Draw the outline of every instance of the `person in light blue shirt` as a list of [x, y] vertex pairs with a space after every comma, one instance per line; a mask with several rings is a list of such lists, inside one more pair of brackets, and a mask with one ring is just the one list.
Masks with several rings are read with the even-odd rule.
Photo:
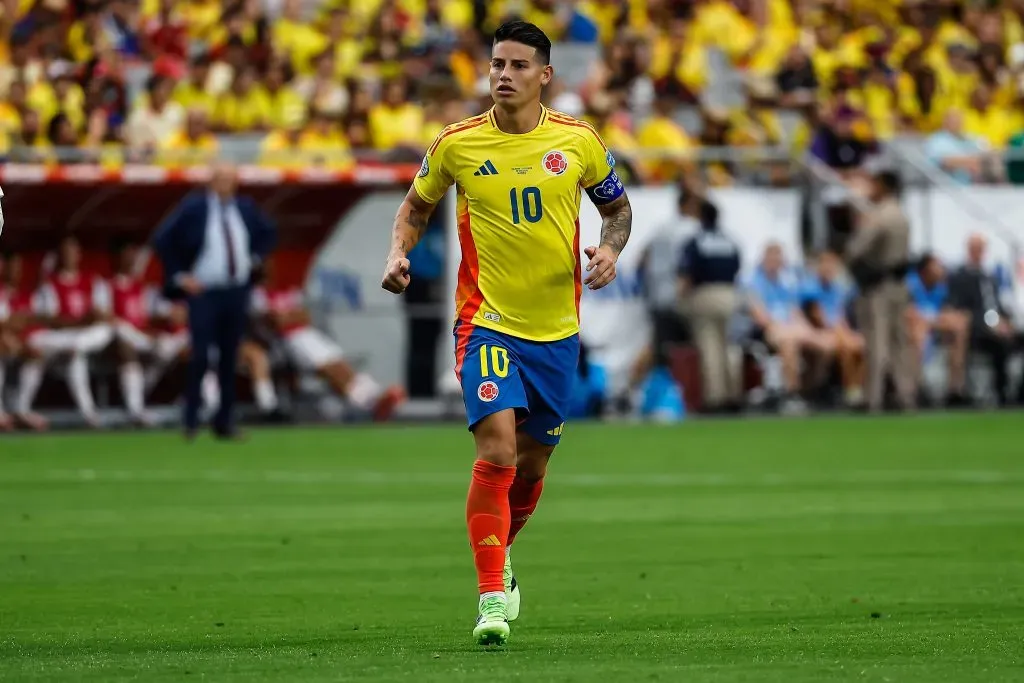
[[925, 143], [925, 153], [930, 161], [959, 183], [967, 185], [984, 177], [986, 161], [986, 149], [983, 141], [965, 134], [963, 128], [963, 113], [954, 109], [946, 114], [942, 129], [929, 136]]
[[[835, 346], [828, 337], [821, 334], [811, 326], [801, 310], [799, 278], [786, 266], [781, 244], [771, 243], [765, 248], [764, 257], [747, 284], [747, 296], [751, 318], [754, 324], [763, 334], [765, 339], [778, 353], [782, 361], [783, 376], [787, 395], [784, 408], [790, 410], [801, 410], [804, 406], [798, 396], [801, 385], [801, 359], [806, 353], [825, 363], [830, 362]], [[815, 375], [822, 375], [819, 368]], [[810, 366], [820, 366], [818, 362]]]
[[852, 286], [841, 277], [842, 264], [836, 252], [826, 251], [818, 256], [815, 270], [804, 282], [803, 297], [809, 321], [828, 341], [835, 350], [841, 373], [845, 400], [848, 405], [855, 406], [863, 403], [863, 392], [866, 376], [865, 340], [862, 334], [852, 329], [847, 314], [852, 296]]
[[940, 260], [932, 254], [925, 254], [919, 261], [917, 267], [907, 275], [907, 284], [911, 299], [911, 306], [908, 312], [908, 324], [911, 338], [919, 355], [919, 366], [926, 360], [937, 341], [947, 346], [948, 373], [948, 393], [947, 402], [951, 405], [965, 404], [966, 362], [969, 338], [970, 319], [968, 315], [949, 306], [949, 295], [946, 270]]

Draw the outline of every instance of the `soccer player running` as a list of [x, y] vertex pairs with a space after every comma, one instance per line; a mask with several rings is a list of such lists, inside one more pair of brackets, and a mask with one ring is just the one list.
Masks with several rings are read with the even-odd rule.
[[[534, 25], [516, 20], [502, 25], [494, 34], [489, 80], [494, 106], [489, 111], [444, 128], [428, 150], [416, 179], [398, 211], [382, 287], [399, 294], [410, 284], [408, 254], [424, 231], [433, 208], [452, 184], [456, 185], [458, 230], [462, 252], [456, 297], [456, 374], [460, 380], [476, 452], [465, 512], [477, 572], [480, 596], [474, 638], [481, 645], [505, 643], [510, 632], [508, 622], [518, 618], [520, 598], [507, 550], [538, 504], [549, 458], [560, 439], [574, 381], [579, 351], [579, 303], [583, 285], [599, 290], [615, 278], [617, 257], [627, 243], [631, 227], [631, 209], [611, 156], [592, 126], [544, 107], [540, 102], [542, 88], [551, 81], [550, 40]], [[585, 248], [588, 275], [582, 279], [579, 243], [579, 206], [584, 189], [603, 217], [600, 245]]]

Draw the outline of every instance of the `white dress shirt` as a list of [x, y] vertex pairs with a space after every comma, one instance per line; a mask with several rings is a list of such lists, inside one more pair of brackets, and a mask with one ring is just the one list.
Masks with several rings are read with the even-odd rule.
[[[252, 266], [249, 242], [249, 235], [235, 201], [223, 205], [218, 196], [211, 192], [208, 196], [208, 217], [203, 244], [193, 270], [192, 274], [206, 289], [248, 284]], [[234, 280], [230, 277], [228, 244], [222, 222], [225, 210], [235, 266]]]

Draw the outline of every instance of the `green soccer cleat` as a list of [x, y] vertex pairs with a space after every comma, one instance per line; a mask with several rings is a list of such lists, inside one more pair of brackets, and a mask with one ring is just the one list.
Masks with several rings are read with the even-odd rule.
[[473, 631], [473, 637], [479, 645], [504, 645], [507, 641], [510, 634], [510, 628], [507, 621], [506, 601], [498, 594], [481, 601], [476, 625]]
[[521, 596], [516, 578], [513, 571], [510, 558], [510, 554], [507, 551], [505, 561], [503, 572], [503, 580], [505, 592], [507, 600], [507, 622], [515, 621], [519, 617], [521, 601]]

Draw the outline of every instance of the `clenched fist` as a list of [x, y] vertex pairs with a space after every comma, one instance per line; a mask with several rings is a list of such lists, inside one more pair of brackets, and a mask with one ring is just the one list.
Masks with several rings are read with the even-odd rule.
[[399, 294], [405, 291], [409, 284], [411, 278], [409, 274], [410, 263], [409, 259], [404, 257], [395, 256], [389, 258], [382, 282], [382, 288], [393, 293]]
[[613, 250], [606, 246], [592, 247], [585, 248], [585, 254], [590, 260], [586, 269], [589, 274], [583, 283], [593, 290], [601, 289], [615, 279], [617, 256]]

